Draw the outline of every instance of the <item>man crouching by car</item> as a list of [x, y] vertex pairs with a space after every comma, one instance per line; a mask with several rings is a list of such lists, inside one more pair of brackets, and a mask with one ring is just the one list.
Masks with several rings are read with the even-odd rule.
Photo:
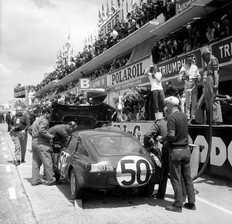
[[55, 174], [56, 180], [57, 181], [59, 181], [60, 177], [60, 175], [58, 169], [58, 160], [60, 152], [66, 145], [70, 137], [71, 133], [75, 131], [76, 130], [78, 126], [76, 122], [75, 121], [71, 121], [67, 124], [58, 124], [52, 127], [48, 130], [49, 133], [54, 136], [53, 141], [53, 146], [52, 144], [53, 150], [52, 154], [53, 170]]
[[34, 122], [30, 127], [29, 129], [29, 133], [32, 137], [32, 185], [34, 186], [40, 184], [44, 183], [43, 182], [40, 177], [40, 168], [42, 164], [43, 164], [46, 177], [46, 184], [48, 185], [52, 185], [56, 183], [56, 181], [52, 167], [52, 163], [51, 152], [52, 150], [51, 143], [54, 136], [48, 132], [49, 123], [51, 116], [51, 112], [49, 108], [43, 108], [41, 111], [41, 116], [37, 119]]

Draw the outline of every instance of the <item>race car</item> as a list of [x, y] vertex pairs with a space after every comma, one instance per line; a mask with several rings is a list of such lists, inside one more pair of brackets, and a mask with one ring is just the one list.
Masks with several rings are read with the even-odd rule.
[[85, 195], [86, 189], [104, 190], [104, 191], [136, 188], [141, 195], [148, 196], [152, 194], [154, 189], [155, 184], [159, 183], [161, 171], [159, 167], [155, 164], [150, 155], [137, 139], [130, 134], [122, 131], [118, 128], [109, 126], [88, 130], [83, 130], [73, 133], [65, 149], [60, 154], [58, 161], [58, 169], [61, 176], [70, 181], [71, 199], [84, 199]]

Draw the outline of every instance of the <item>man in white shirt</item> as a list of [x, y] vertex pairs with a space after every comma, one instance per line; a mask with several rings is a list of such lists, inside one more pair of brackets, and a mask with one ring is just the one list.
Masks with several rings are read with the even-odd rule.
[[187, 115], [187, 119], [190, 120], [190, 119], [195, 120], [195, 115], [197, 106], [198, 94], [197, 82], [200, 81], [201, 77], [197, 66], [195, 65], [194, 60], [195, 55], [193, 54], [188, 54], [186, 59], [187, 63], [183, 65], [179, 73], [178, 82], [184, 81], [185, 82], [184, 86], [185, 102], [185, 112]]
[[161, 82], [162, 77], [162, 73], [158, 71], [157, 65], [151, 65], [153, 66], [149, 66], [145, 71], [145, 75], [149, 78], [151, 86], [151, 88], [153, 99], [153, 105], [155, 116], [156, 117], [160, 115], [158, 114], [162, 113], [163, 116], [164, 106], [164, 99], [165, 97], [163, 89]]

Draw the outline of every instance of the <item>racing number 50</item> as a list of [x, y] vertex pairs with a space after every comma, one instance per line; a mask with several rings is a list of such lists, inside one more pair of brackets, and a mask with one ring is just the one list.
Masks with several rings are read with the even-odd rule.
[[[131, 180], [128, 181], [124, 180], [123, 179], [122, 184], [127, 186], [132, 185], [135, 181], [136, 177], [137, 179], [138, 184], [142, 184], [147, 182], [149, 178], [151, 173], [149, 163], [145, 160], [141, 160], [135, 161], [132, 159], [130, 160], [121, 160], [121, 170], [122, 174], [125, 173], [130, 173], [131, 175]], [[145, 179], [143, 180], [141, 180], [141, 164], [144, 164], [146, 167], [146, 171], [147, 171], [145, 175]], [[135, 172], [135, 170], [127, 168], [126, 167], [127, 164], [134, 164], [136, 161], [136, 168], [137, 172]]]

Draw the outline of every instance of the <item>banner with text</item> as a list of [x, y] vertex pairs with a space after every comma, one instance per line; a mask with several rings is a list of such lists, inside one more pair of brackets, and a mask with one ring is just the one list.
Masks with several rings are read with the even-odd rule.
[[115, 91], [117, 91], [133, 87], [149, 81], [148, 79], [144, 74], [145, 69], [151, 65], [152, 63], [151, 59], [150, 57], [138, 62], [134, 64], [128, 66], [122, 69], [108, 75], [108, 85], [109, 89], [108, 89], [110, 92]]
[[[181, 68], [186, 62], [186, 55], [189, 54], [189, 53], [188, 53], [176, 57], [164, 62], [159, 63], [158, 66], [158, 67], [162, 73], [162, 74], [164, 78], [171, 77], [175, 75], [178, 75]], [[198, 50], [191, 52], [190, 53], [195, 55], [195, 58], [196, 64], [198, 67], [199, 71], [202, 71], [202, 63], [201, 56], [201, 52], [198, 48]]]
[[214, 44], [212, 44], [212, 53], [218, 60], [219, 62], [220, 63], [218, 64], [227, 62], [232, 61], [232, 37], [228, 37], [230, 38], [225, 39]]
[[193, 1], [196, 1], [194, 0], [178, 0], [176, 4], [176, 14], [178, 14], [182, 12], [188, 8]]

